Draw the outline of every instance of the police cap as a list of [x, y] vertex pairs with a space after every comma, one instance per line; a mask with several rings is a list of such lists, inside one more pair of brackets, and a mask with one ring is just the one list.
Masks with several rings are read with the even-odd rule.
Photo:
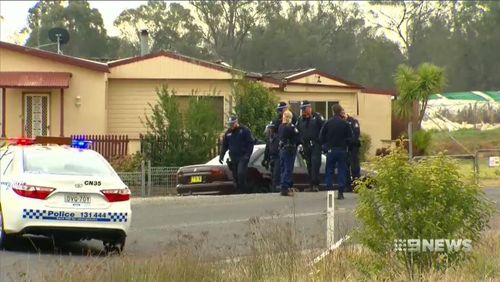
[[307, 107], [310, 107], [311, 105], [311, 103], [307, 100], [305, 100], [301, 102], [300, 108], [303, 109]]
[[230, 127], [231, 126], [237, 122], [238, 122], [238, 117], [234, 115], [233, 115], [229, 117], [227, 123]]
[[286, 102], [282, 102], [284, 101], [280, 102], [279, 101], [279, 105], [278, 103], [276, 110], [278, 111], [282, 111], [285, 107], [286, 109], [287, 105]]

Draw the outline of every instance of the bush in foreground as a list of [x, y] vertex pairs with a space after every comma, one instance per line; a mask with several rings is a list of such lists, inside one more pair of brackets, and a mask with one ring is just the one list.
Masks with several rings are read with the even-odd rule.
[[[456, 163], [442, 154], [436, 157], [418, 162], [409, 162], [407, 153], [401, 148], [396, 148], [391, 154], [375, 161], [374, 168], [377, 174], [369, 183], [361, 182], [357, 188], [360, 196], [356, 214], [362, 225], [355, 235], [368, 248], [382, 256], [393, 254], [404, 266], [410, 279], [414, 278], [418, 273], [426, 272], [432, 269], [445, 269], [469, 257], [464, 249], [458, 251], [434, 252], [427, 251], [417, 252], [402, 251], [394, 252], [395, 246], [395, 240], [422, 239], [470, 239], [474, 248], [480, 237], [481, 233], [487, 226], [493, 212], [493, 208], [480, 189], [472, 179], [467, 180], [460, 174]], [[374, 185], [376, 189], [369, 189], [370, 183]]]

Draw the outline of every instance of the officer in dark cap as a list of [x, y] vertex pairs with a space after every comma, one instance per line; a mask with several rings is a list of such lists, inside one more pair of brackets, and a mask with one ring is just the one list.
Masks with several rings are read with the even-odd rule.
[[[283, 102], [279, 102], [276, 109], [277, 113], [277, 117], [273, 120], [273, 123], [277, 129], [278, 129], [282, 122], [282, 118], [283, 114], [286, 110], [289, 110], [289, 107], [287, 103], [282, 101]], [[292, 118], [292, 124], [295, 125], [296, 125], [298, 118], [295, 113], [292, 112], [293, 117]]]
[[360, 178], [360, 166], [359, 151], [361, 146], [360, 137], [360, 126], [359, 121], [350, 115], [343, 111], [342, 116], [346, 121], [349, 125], [352, 131], [352, 141], [348, 148], [348, 156], [347, 163], [348, 167], [347, 172], [347, 189], [352, 190], [351, 183], [356, 180]]
[[247, 193], [251, 192], [246, 182], [249, 159], [253, 151], [254, 143], [254, 139], [250, 130], [246, 127], [240, 125], [236, 116], [231, 116], [228, 121], [228, 129], [224, 135], [219, 161], [221, 164], [224, 162], [223, 158], [227, 150], [229, 150], [229, 156], [231, 160], [230, 165], [230, 169], [233, 175], [233, 179], [236, 189], [236, 193]]
[[278, 187], [280, 183], [280, 155], [279, 142], [278, 129], [271, 121], [266, 127], [265, 133], [266, 135], [266, 145], [264, 153], [264, 158], [261, 164], [267, 169], [269, 169], [271, 173], [271, 191], [276, 192]]
[[312, 107], [310, 101], [304, 100], [301, 104], [302, 115], [298, 120], [297, 125], [300, 135], [300, 140], [302, 145], [302, 149], [301, 153], [306, 162], [308, 173], [310, 180], [310, 186], [311, 190], [316, 192], [319, 191], [321, 158], [321, 145], [319, 141], [319, 135], [325, 119], [318, 113], [312, 111]]
[[333, 176], [336, 167], [338, 170], [337, 180], [338, 182], [338, 199], [344, 199], [343, 193], [346, 186], [347, 164], [347, 151], [352, 139], [352, 131], [349, 125], [342, 117], [343, 108], [339, 104], [335, 104], [333, 107], [334, 116], [325, 123], [320, 133], [320, 141], [327, 151], [327, 161], [325, 171], [325, 182], [327, 190], [333, 190]]

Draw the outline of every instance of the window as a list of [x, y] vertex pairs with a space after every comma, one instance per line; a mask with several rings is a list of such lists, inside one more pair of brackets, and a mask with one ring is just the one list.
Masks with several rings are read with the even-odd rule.
[[63, 175], [76, 175], [95, 176], [108, 177], [116, 175], [110, 167], [99, 155], [92, 151], [62, 150], [57, 150], [45, 148], [32, 148], [34, 149], [24, 151], [24, 172]]

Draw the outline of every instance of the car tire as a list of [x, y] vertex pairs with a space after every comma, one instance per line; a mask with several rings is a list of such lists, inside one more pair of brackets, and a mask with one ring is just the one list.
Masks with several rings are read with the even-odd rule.
[[121, 237], [114, 240], [108, 241], [103, 241], [104, 249], [105, 253], [109, 255], [116, 254], [121, 254], [123, 251], [125, 243], [125, 237]]
[[11, 235], [7, 235], [4, 230], [3, 218], [3, 214], [0, 206], [0, 249], [8, 249], [12, 237]]

